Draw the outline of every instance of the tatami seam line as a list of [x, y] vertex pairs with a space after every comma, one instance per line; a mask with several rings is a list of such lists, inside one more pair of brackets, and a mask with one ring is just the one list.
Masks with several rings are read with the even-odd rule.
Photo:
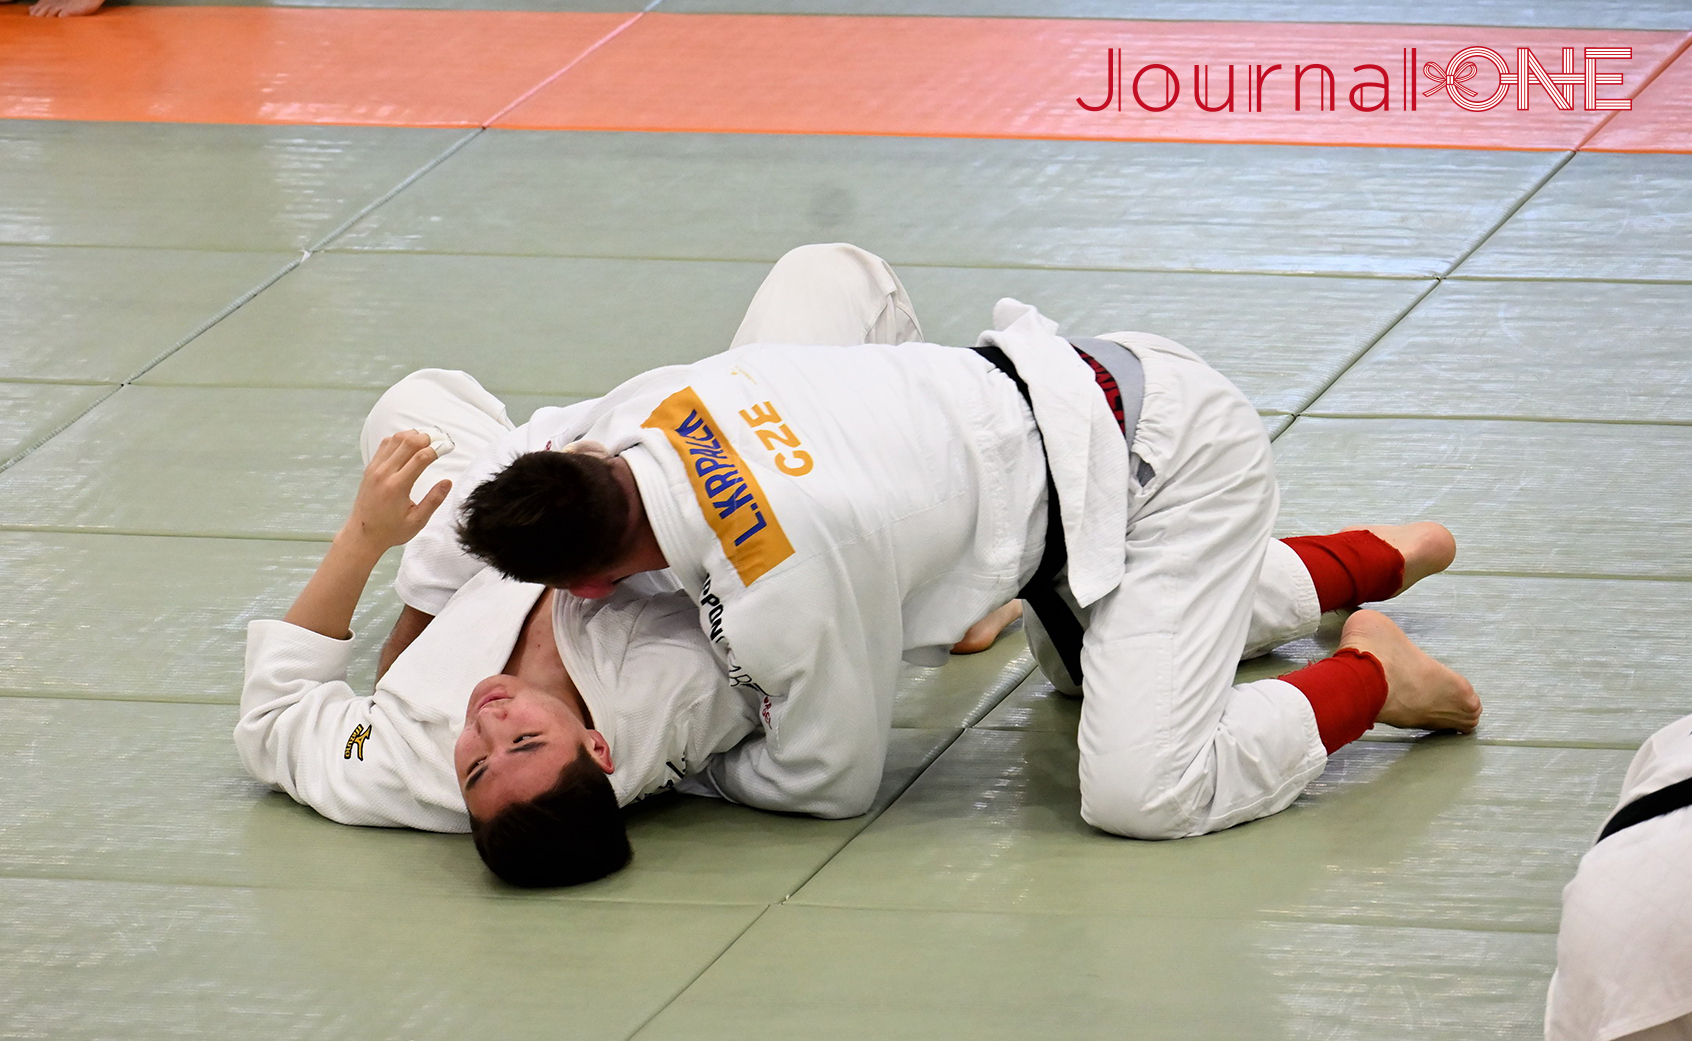
[[[860, 904], [831, 901], [804, 901], [785, 904], [791, 908], [857, 912], [930, 913], [940, 915], [1010, 915], [1033, 918], [1092, 918], [1126, 920], [1181, 920], [1247, 922], [1268, 925], [1287, 923], [1316, 924], [1394, 929], [1427, 929], [1449, 931], [1551, 935], [1557, 932], [1555, 925], [1544, 927], [1529, 924], [1462, 922], [1434, 919], [1377, 917], [1367, 915], [1323, 914], [1295, 911], [1262, 910], [1234, 915], [1224, 914], [1159, 913], [1148, 910], [1107, 911], [1036, 908], [1008, 905], [991, 908], [941, 907], [891, 903], [887, 905]], [[1594, 818], [1594, 831], [1602, 822], [1601, 818]], [[1123, 842], [1140, 841], [1131, 839], [1116, 839]]]
[[1492, 226], [1477, 237], [1473, 245], [1454, 260], [1441, 275], [1441, 279], [1448, 277], [1472, 257], [1503, 227], [1559, 174], [1572, 160], [1576, 152], [1571, 150], [1555, 163], [1511, 206], [1496, 220]]
[[[857, 829], [779, 900], [768, 905], [751, 924], [713, 958], [684, 986], [628, 1036], [631, 1040], [636, 1037], [667, 1008], [677, 1000], [738, 944], [748, 931], [774, 907], [787, 905], [814, 878], [831, 863], [904, 795], [948, 749], [954, 745], [968, 728], [962, 727], [914, 728], [928, 730], [953, 730], [951, 737], [932, 751], [912, 773], [909, 779], [887, 798], [886, 802], [867, 814], [863, 826]], [[1008, 686], [1002, 698], [1008, 697], [1011, 690]]]
[[[250, 881], [232, 881], [203, 877], [176, 879], [151, 879], [80, 872], [52, 873], [38, 869], [16, 868], [0, 865], [0, 882], [9, 881], [219, 890], [242, 890], [286, 893], [333, 892], [368, 892], [371, 887], [358, 883], [313, 879], [298, 883], [272, 880]], [[536, 899], [534, 890], [490, 888], [473, 892], [423, 885], [401, 885], [394, 888], [426, 899], [478, 901], [489, 900], [524, 902], [535, 906], [562, 907], [577, 905], [609, 906], [628, 905], [685, 909], [719, 909], [766, 910], [773, 904], [754, 900], [688, 900], [592, 895], [573, 891], [568, 898], [556, 900]], [[348, 827], [325, 821], [326, 826]], [[469, 834], [456, 835], [468, 842]]]
[[[313, 254], [456, 154], [487, 129], [487, 125], [518, 102], [514, 102], [488, 118], [483, 125], [464, 134], [391, 188], [383, 192], [301, 251], [299, 257], [225, 307], [77, 414], [0, 463], [1, 475], [38, 450], [152, 369], [234, 313], [309, 260]], [[639, 20], [644, 12], [638, 12], [588, 47], [556, 72], [523, 95], [527, 97], [571, 68], [583, 58]]]
[[751, 921], [732, 938], [694, 974], [689, 978], [631, 1031], [624, 1036], [627, 1041], [631, 1041], [641, 1033], [659, 1016], [677, 1000], [726, 955], [753, 928], [768, 914], [773, 904], [766, 904]]
[[1443, 273], [1436, 275], [1433, 283], [1358, 352], [1311, 398], [1298, 411], [1293, 421], [1272, 437], [1272, 441], [1296, 426], [1299, 420], [1312, 415], [1310, 409], [1319, 403], [1323, 395], [1336, 384], [1389, 334], [1437, 291], [1447, 278], [1471, 258], [1567, 166], [1576, 153], [1571, 150], [1555, 163], [1486, 229], [1476, 236], [1472, 244], [1448, 264]]
[[[1006, 263], [893, 260], [898, 268], [1031, 271], [1172, 274], [1258, 275], [1264, 276], [1376, 280], [1385, 281], [1425, 281], [1440, 277], [1439, 271], [1431, 268], [1424, 272], [1354, 271], [1326, 271], [1283, 268], [1253, 268], [1123, 265], [1056, 265], [1033, 263]], [[552, 259], [724, 263], [767, 265], [773, 263], [779, 255], [751, 257], [681, 254], [661, 255], [531, 251], [404, 248], [349, 244], [329, 247], [321, 252], [345, 255], [409, 255]], [[1229, 147], [1251, 148], [1281, 146], [1261, 146], [1249, 144]], [[512, 133], [529, 131], [503, 131], [490, 127], [492, 133]]]
[[1498, 414], [1353, 412], [1310, 410], [1298, 414], [1307, 418], [1362, 420], [1424, 420], [1442, 422], [1496, 422], [1604, 426], [1673, 427], [1692, 426], [1692, 419], [1641, 419], [1577, 416], [1545, 416]]

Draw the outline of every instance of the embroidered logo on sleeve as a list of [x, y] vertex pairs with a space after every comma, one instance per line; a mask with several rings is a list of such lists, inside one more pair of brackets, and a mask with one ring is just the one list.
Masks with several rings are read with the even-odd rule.
[[364, 743], [371, 735], [374, 727], [358, 724], [353, 730], [346, 743], [343, 756], [344, 759], [352, 759], [356, 748], [358, 761], [364, 761]]
[[663, 401], [642, 425], [663, 431], [682, 461], [705, 519], [743, 583], [748, 586], [795, 552], [756, 480], [732, 445], [721, 434], [720, 429], [691, 387], [681, 389]]

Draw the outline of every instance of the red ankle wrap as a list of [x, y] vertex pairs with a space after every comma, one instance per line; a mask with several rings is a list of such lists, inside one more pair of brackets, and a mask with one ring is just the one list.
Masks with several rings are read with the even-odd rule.
[[1392, 598], [1403, 584], [1404, 558], [1396, 549], [1370, 531], [1355, 530], [1320, 536], [1293, 537], [1282, 540], [1299, 556], [1315, 585], [1321, 610], [1325, 612]]
[[1370, 653], [1342, 647], [1336, 655], [1279, 678], [1299, 689], [1311, 704], [1325, 749], [1330, 753], [1358, 738], [1372, 726], [1387, 698], [1387, 687], [1384, 669], [1378, 659]]

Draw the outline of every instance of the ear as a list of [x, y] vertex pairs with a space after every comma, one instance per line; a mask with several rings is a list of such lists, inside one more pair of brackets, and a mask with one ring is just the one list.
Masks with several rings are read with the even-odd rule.
[[615, 582], [607, 578], [601, 577], [583, 579], [563, 587], [570, 593], [582, 599], [599, 599], [609, 596], [615, 589]]
[[614, 773], [614, 767], [609, 746], [602, 734], [596, 730], [586, 730], [586, 747], [594, 761], [607, 774]]

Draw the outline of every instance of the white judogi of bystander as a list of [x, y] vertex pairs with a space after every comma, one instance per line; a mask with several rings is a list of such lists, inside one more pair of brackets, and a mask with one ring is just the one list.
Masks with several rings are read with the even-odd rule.
[[[1692, 810], [1689, 806], [1628, 826], [1599, 841], [1582, 859], [1575, 877], [1565, 888], [1556, 967], [1549, 993], [1545, 1026], [1546, 1041], [1692, 1041], [1692, 868]], [[1661, 728], [1644, 743], [1627, 770], [1618, 807], [1692, 777], [1692, 715]]]
[[[934, 664], [971, 623], [1020, 589], [1040, 558], [1045, 532], [1045, 468], [1050, 459], [1069, 550], [1068, 583], [1087, 626], [1080, 742], [1084, 817], [1117, 833], [1158, 838], [1202, 833], [1284, 809], [1321, 769], [1326, 757], [1306, 698], [1278, 679], [1233, 687], [1232, 672], [1243, 651], [1264, 649], [1315, 630], [1317, 595], [1292, 550], [1269, 538], [1278, 498], [1262, 422], [1234, 387], [1176, 343], [1143, 334], [1114, 335], [1144, 366], [1145, 395], [1130, 454], [1089, 369], [1033, 308], [1002, 300], [985, 341], [1001, 346], [1031, 388], [1033, 414], [1012, 383], [974, 352], [919, 343], [834, 349], [754, 342], [782, 328], [749, 317], [730, 353], [636, 377], [597, 402], [537, 413], [467, 474], [461, 492], [521, 454], [586, 438], [602, 442], [628, 460], [659, 542], [732, 681], [758, 695], [763, 731], [712, 761], [704, 777], [721, 795], [756, 806], [839, 817], [864, 812], [880, 779], [899, 657]], [[754, 305], [781, 299], [790, 313], [806, 306], [901, 331], [909, 306], [886, 264], [851, 246], [798, 249], [779, 262]], [[408, 549], [396, 587], [407, 602], [427, 612], [481, 569], [451, 539], [452, 499]], [[787, 343], [849, 342], [809, 335]]]
[[[234, 732], [237, 748], [251, 775], [332, 819], [347, 824], [408, 827], [445, 832], [469, 831], [469, 820], [455, 777], [452, 754], [471, 690], [480, 680], [503, 671], [542, 587], [514, 582], [484, 568], [443, 601], [434, 620], [396, 660], [369, 696], [360, 696], [346, 681], [353, 640], [336, 640], [275, 619], [250, 622], [240, 720]], [[553, 629], [560, 657], [613, 753], [611, 783], [620, 805], [675, 786], [684, 776], [701, 770], [710, 754], [731, 748], [756, 727], [755, 702], [729, 686], [706, 645], [691, 602], [662, 572], [638, 577], [607, 599], [587, 602], [560, 592], [554, 596]], [[387, 392], [366, 421], [362, 442], [365, 460], [385, 436], [403, 429], [432, 428], [450, 436], [457, 448], [428, 467], [419, 482], [425, 491], [441, 478], [459, 480], [475, 454], [512, 428], [502, 405], [465, 374], [426, 369]]]

